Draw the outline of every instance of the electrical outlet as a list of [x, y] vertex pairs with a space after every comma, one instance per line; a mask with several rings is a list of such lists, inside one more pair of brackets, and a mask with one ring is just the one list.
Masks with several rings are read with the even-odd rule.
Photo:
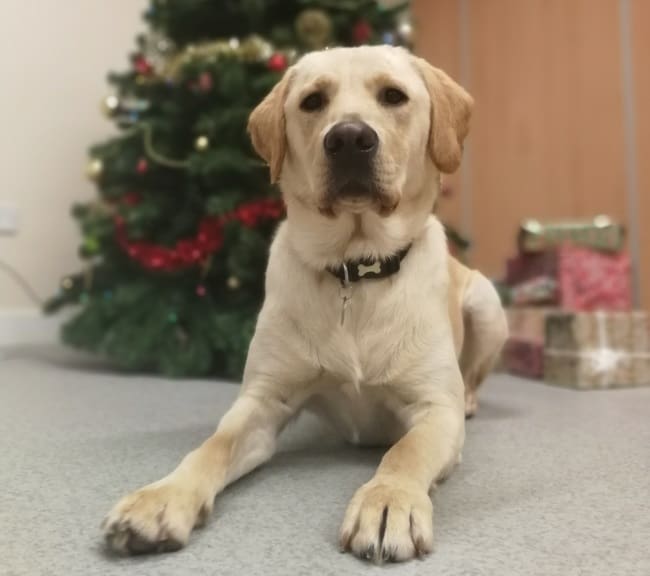
[[0, 235], [13, 235], [18, 232], [19, 224], [19, 216], [17, 206], [10, 204], [0, 204]]

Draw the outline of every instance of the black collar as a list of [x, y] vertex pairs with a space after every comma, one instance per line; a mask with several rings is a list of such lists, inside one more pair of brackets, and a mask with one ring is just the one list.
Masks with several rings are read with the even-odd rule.
[[411, 243], [409, 245], [395, 254], [385, 258], [381, 259], [368, 258], [356, 260], [346, 261], [335, 267], [328, 267], [327, 270], [333, 275], [339, 279], [344, 286], [352, 282], [357, 282], [363, 279], [382, 279], [392, 275], [399, 271], [401, 262], [407, 254], [411, 247]]

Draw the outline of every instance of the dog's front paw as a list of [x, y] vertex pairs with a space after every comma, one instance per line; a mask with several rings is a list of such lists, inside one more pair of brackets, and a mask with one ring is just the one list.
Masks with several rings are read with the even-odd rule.
[[358, 490], [349, 505], [340, 532], [340, 543], [342, 550], [351, 551], [358, 557], [379, 562], [386, 561], [402, 561], [431, 552], [433, 548], [433, 508], [431, 500], [427, 492], [405, 482], [395, 481], [386, 482], [373, 479]]
[[103, 521], [102, 526], [107, 546], [113, 551], [124, 554], [141, 554], [145, 553], [174, 551], [183, 547], [187, 542], [192, 529], [203, 522], [212, 509], [212, 502], [201, 496], [198, 491], [185, 486], [181, 482], [168, 478], [147, 486], [122, 498], [114, 507]]

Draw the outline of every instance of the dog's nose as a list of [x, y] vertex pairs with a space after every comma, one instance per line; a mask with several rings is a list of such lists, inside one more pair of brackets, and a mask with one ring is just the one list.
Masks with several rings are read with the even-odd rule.
[[373, 157], [377, 150], [379, 141], [377, 133], [366, 123], [359, 121], [344, 121], [336, 124], [325, 135], [323, 144], [326, 154], [331, 158], [362, 159], [369, 159]]

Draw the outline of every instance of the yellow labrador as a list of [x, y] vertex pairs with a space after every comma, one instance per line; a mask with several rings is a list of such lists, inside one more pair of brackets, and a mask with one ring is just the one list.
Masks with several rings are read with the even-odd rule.
[[133, 553], [177, 549], [186, 543], [193, 528], [209, 516], [215, 498], [226, 486], [272, 457], [279, 432], [303, 408], [315, 410], [353, 443], [390, 445], [373, 478], [355, 493], [345, 514], [340, 533], [340, 546], [363, 558], [403, 560], [430, 552], [433, 546], [433, 510], [429, 490], [459, 462], [464, 439], [465, 412], [475, 411], [475, 390], [494, 361], [506, 337], [506, 322], [497, 294], [486, 278], [460, 265], [448, 255], [444, 230], [431, 212], [439, 189], [440, 173], [458, 169], [472, 109], [472, 98], [444, 73], [401, 49], [389, 47], [358, 47], [310, 53], [294, 65], [250, 117], [249, 129], [255, 149], [269, 164], [272, 177], [281, 187], [289, 214], [273, 241], [267, 273], [266, 298], [250, 348], [240, 396], [222, 419], [215, 434], [187, 456], [170, 475], [121, 499], [103, 523], [107, 543], [114, 550]]

